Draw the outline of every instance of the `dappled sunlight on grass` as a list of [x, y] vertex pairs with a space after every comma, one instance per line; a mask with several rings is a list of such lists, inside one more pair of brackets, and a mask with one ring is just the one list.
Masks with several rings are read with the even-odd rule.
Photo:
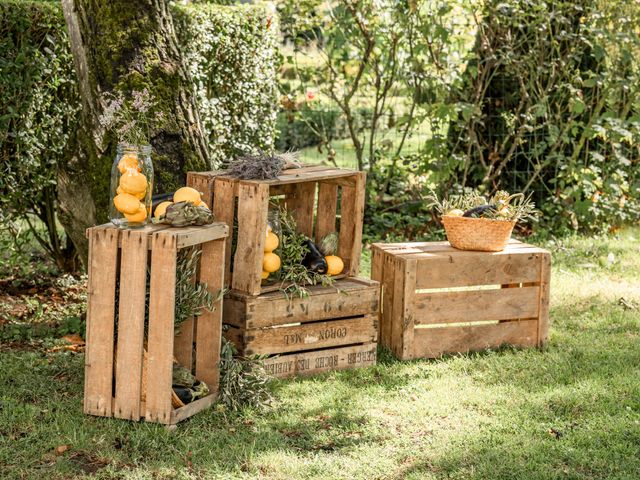
[[[5, 478], [33, 477], [46, 470], [48, 479], [77, 477], [143, 479], [149, 478], [388, 479], [637, 478], [640, 462], [637, 452], [640, 438], [640, 311], [633, 306], [639, 304], [640, 260], [635, 231], [624, 232], [619, 239], [606, 238], [596, 240], [572, 239], [549, 247], [554, 251], [550, 341], [544, 349], [521, 350], [509, 347], [433, 360], [399, 361], [382, 349], [377, 366], [359, 370], [326, 373], [317, 377], [275, 382], [273, 388], [278, 402], [266, 412], [245, 411], [242, 417], [216, 408], [184, 422], [173, 432], [160, 426], [83, 416], [81, 409], [83, 357], [78, 354], [4, 350], [0, 355], [0, 477]], [[607, 262], [602, 267], [579, 266], [602, 256]], [[69, 453], [58, 456], [52, 453], [57, 445], [70, 445]], [[613, 250], [615, 262], [606, 260]]]

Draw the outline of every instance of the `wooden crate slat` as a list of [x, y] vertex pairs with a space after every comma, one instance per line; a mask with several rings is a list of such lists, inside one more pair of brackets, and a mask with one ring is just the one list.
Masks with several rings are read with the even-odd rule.
[[362, 245], [362, 228], [364, 215], [365, 187], [366, 174], [361, 172], [356, 175], [356, 183], [352, 186], [346, 186], [342, 188], [342, 195], [340, 213], [339, 250], [339, 256], [344, 260], [345, 266], [345, 273], [352, 275], [356, 275], [359, 270], [359, 264]]
[[[209, 387], [211, 392], [217, 392], [219, 381], [219, 369], [214, 359], [219, 358], [221, 345], [222, 311], [222, 299], [214, 302], [214, 307], [212, 311], [205, 310], [197, 319], [196, 349], [196, 377], [206, 383]], [[207, 290], [216, 297], [223, 287], [224, 277], [224, 263], [225, 243], [217, 241], [213, 241], [203, 244], [202, 249], [201, 265], [199, 281], [207, 285]]]
[[119, 308], [118, 323], [118, 334], [115, 395], [115, 407], [114, 416], [118, 418], [140, 420], [140, 408], [144, 330], [146, 288], [147, 272], [147, 233], [133, 230], [128, 230], [121, 233], [122, 249], [121, 254]]
[[388, 254], [383, 257], [383, 281], [381, 285], [381, 296], [382, 300], [381, 304], [380, 321], [380, 343], [393, 352], [393, 348], [391, 340], [392, 336], [392, 326], [394, 298], [394, 287], [396, 271], [394, 258]]
[[212, 394], [194, 401], [171, 412], [171, 417], [168, 423], [174, 425], [210, 407], [214, 403], [217, 398], [217, 394]]
[[[403, 290], [401, 296], [403, 300], [401, 307], [402, 311], [402, 318], [400, 319], [404, 340], [401, 346], [401, 358], [413, 358], [413, 348], [415, 325], [415, 316], [414, 312], [415, 304], [416, 285], [417, 261], [409, 259], [403, 261], [403, 269], [404, 285], [402, 285]], [[395, 286], [401, 286], [396, 283]]]
[[209, 225], [188, 227], [171, 230], [177, 236], [177, 247], [178, 249], [200, 244], [226, 237], [229, 232], [229, 228], [226, 223], [222, 223], [218, 221]]
[[367, 343], [361, 345], [357, 345], [307, 352], [293, 353], [269, 358], [264, 361], [265, 369], [268, 374], [282, 378], [291, 377], [297, 375], [310, 375], [330, 371], [364, 367], [376, 364], [377, 343]]
[[316, 183], [300, 183], [295, 185], [294, 194], [288, 197], [285, 202], [288, 210], [291, 214], [295, 221], [299, 231], [311, 239], [313, 234], [315, 197]]
[[183, 322], [180, 326], [178, 333], [174, 336], [174, 356], [178, 363], [186, 368], [191, 369], [193, 364], [193, 354], [195, 326], [195, 322], [193, 317], [183, 320]]
[[318, 193], [318, 202], [316, 224], [316, 236], [315, 234], [316, 243], [319, 243], [324, 236], [330, 233], [337, 231], [336, 226], [336, 222], [338, 195], [338, 185], [325, 182], [319, 182]]
[[505, 344], [521, 347], [536, 346], [538, 325], [537, 320], [522, 320], [518, 321], [503, 322], [495, 324], [460, 327], [425, 328], [414, 329], [414, 358], [420, 357], [435, 358], [447, 353], [476, 351]]
[[98, 229], [89, 233], [90, 248], [88, 290], [87, 330], [86, 328], [87, 346], [85, 357], [85, 383], [84, 412], [93, 415], [108, 416], [112, 415], [112, 387], [114, 343], [115, 294], [117, 270], [119, 231], [115, 229]]
[[432, 324], [465, 322], [469, 321], [469, 307], [473, 306], [473, 321], [496, 320], [528, 319], [537, 318], [539, 310], [539, 287], [525, 287], [518, 288], [428, 293], [415, 295], [415, 302], [414, 312], [416, 324]]
[[221, 171], [212, 171], [208, 172], [187, 172], [187, 185], [199, 191], [202, 199], [211, 209], [213, 205], [213, 180], [224, 172]]
[[174, 314], [176, 275], [176, 260], [177, 254], [176, 237], [170, 233], [160, 232], [153, 237], [149, 310], [148, 353], [146, 404], [145, 420], [168, 424], [171, 420], [172, 407], [171, 400], [174, 330]]
[[481, 255], [474, 255], [471, 261], [467, 261], [465, 255], [434, 254], [426, 261], [418, 261], [417, 284], [417, 289], [456, 287], [482, 285], [505, 284], [540, 281], [540, 268], [535, 268], [538, 264], [541, 253], [529, 253], [531, 254]]
[[311, 287], [310, 296], [305, 298], [287, 298], [280, 292], [253, 297], [240, 295], [228, 295], [225, 301], [225, 322], [248, 328], [259, 328], [300, 322], [302, 323], [321, 320], [349, 317], [370, 313], [378, 310], [378, 288], [373, 288], [348, 280], [336, 283], [338, 289], [323, 287]]
[[235, 187], [233, 181], [224, 177], [216, 177], [214, 184], [215, 197], [213, 201], [212, 211], [215, 219], [228, 225], [231, 228], [225, 241], [225, 285], [230, 285], [231, 281], [231, 266], [233, 227], [235, 220], [236, 198], [234, 192]]
[[239, 188], [238, 217], [243, 219], [238, 226], [237, 246], [234, 258], [234, 270], [232, 280], [232, 287], [255, 296], [260, 293], [261, 274], [268, 213], [269, 192], [268, 185], [259, 183], [240, 182]]
[[313, 181], [322, 181], [333, 178], [336, 179], [341, 178], [352, 181], [352, 180], [359, 172], [353, 170], [339, 169], [325, 169], [321, 170], [283, 175], [273, 180], [260, 181], [270, 185], [283, 185], [291, 183], [297, 183]]
[[245, 354], [264, 354], [281, 353], [359, 343], [373, 342], [377, 341], [377, 317], [373, 315], [368, 315], [360, 317], [317, 322], [298, 325], [274, 327], [245, 331]]
[[403, 327], [404, 321], [405, 303], [404, 296], [406, 281], [406, 262], [402, 258], [393, 257], [393, 267], [395, 271], [394, 276], [394, 282], [392, 288], [388, 291], [392, 297], [391, 318], [391, 329], [390, 333], [392, 350], [396, 356], [402, 359], [410, 359], [411, 356], [405, 357], [403, 354], [403, 346], [408, 340], [405, 336], [405, 330]]
[[546, 342], [548, 338], [549, 322], [550, 281], [551, 259], [551, 255], [547, 252], [541, 256], [541, 282], [539, 292], [539, 317], [537, 337], [537, 343], [539, 347], [542, 347]]

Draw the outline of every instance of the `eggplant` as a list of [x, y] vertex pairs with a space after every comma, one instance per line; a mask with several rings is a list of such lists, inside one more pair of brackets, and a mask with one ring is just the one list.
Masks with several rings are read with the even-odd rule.
[[174, 392], [184, 405], [191, 403], [193, 400], [193, 393], [191, 389], [186, 387], [177, 385], [172, 386]]
[[152, 197], [152, 205], [151, 216], [153, 216], [155, 212], [156, 206], [165, 201], [173, 201], [173, 197], [174, 193], [163, 193], [161, 194], [157, 194], [153, 196]]
[[310, 271], [320, 274], [327, 274], [328, 268], [326, 260], [317, 247], [310, 239], [306, 239], [303, 245], [309, 250], [302, 261], [302, 265], [306, 267]]
[[492, 204], [487, 204], [476, 207], [472, 208], [466, 211], [462, 216], [465, 217], [479, 218], [486, 212], [496, 212], [496, 206]]

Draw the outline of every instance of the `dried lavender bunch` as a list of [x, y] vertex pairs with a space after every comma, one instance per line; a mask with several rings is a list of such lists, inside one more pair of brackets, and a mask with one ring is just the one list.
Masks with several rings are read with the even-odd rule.
[[257, 154], [246, 154], [231, 161], [227, 170], [228, 175], [241, 179], [250, 180], [267, 180], [274, 179], [286, 168], [299, 168], [299, 164], [297, 160], [297, 152], [290, 152], [271, 154], [260, 152]]
[[125, 98], [122, 92], [105, 94], [107, 103], [99, 120], [100, 125], [113, 133], [119, 141], [134, 145], [147, 144], [153, 132], [162, 129], [168, 122], [163, 112], [158, 109], [158, 104], [146, 88], [140, 91], [132, 90], [130, 98]]

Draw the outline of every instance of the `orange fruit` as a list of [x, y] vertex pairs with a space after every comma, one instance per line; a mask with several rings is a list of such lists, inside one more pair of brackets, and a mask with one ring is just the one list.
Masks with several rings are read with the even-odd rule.
[[202, 202], [200, 192], [190, 187], [182, 187], [175, 192], [172, 200], [176, 203], [183, 201], [187, 201], [197, 206]]
[[[146, 188], [145, 190], [139, 193], [133, 194], [133, 196], [134, 196], [140, 200], [142, 200], [145, 198], [146, 194]], [[121, 187], [118, 186], [116, 190], [116, 193], [118, 194], [127, 193], [123, 191]]]
[[134, 170], [130, 169], [125, 172], [120, 178], [119, 185], [124, 192], [131, 194], [138, 195], [142, 194], [146, 191], [148, 184], [146, 177], [142, 174]]
[[341, 274], [344, 268], [344, 264], [341, 258], [334, 255], [330, 255], [325, 257], [327, 264], [327, 274], [331, 276], [332, 275], [336, 275]]
[[130, 194], [126, 193], [122, 193], [114, 197], [113, 202], [117, 210], [122, 213], [127, 214], [135, 214], [138, 210], [140, 205], [140, 201], [134, 196]]
[[266, 236], [264, 247], [264, 252], [267, 253], [273, 252], [278, 246], [279, 244], [279, 239], [277, 235], [270, 231], [269, 231]]
[[270, 273], [276, 272], [281, 266], [281, 262], [280, 257], [276, 254], [271, 252], [265, 254], [263, 260], [263, 271]]
[[137, 170], [138, 172], [142, 171], [138, 161], [137, 154], [127, 153], [122, 156], [122, 157], [118, 163], [118, 168], [121, 174], [123, 174], [130, 169]]
[[144, 221], [147, 217], [147, 210], [144, 204], [139, 203], [139, 208], [135, 213], [131, 214], [124, 214], [125, 218], [130, 222], [135, 223], [140, 223]]
[[165, 214], [168, 207], [174, 203], [169, 201], [164, 201], [157, 205], [155, 210], [154, 212], [154, 216], [155, 218], [159, 218], [160, 216]]
[[261, 279], [263, 279], [263, 280], [268, 278], [270, 274], [269, 272], [263, 270], [261, 274]]

